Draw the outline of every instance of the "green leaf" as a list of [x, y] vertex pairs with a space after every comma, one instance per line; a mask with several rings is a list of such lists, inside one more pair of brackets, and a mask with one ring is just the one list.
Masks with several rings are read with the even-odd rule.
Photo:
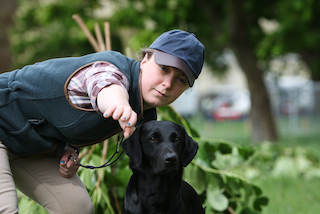
[[262, 211], [262, 206], [266, 206], [268, 204], [269, 200], [268, 198], [264, 197], [261, 197], [257, 198], [254, 202], [254, 209], [259, 210], [257, 211]]
[[216, 186], [212, 184], [209, 184], [207, 189], [207, 193], [206, 193], [208, 201], [212, 207], [214, 209], [218, 211], [223, 211], [227, 209], [228, 207], [229, 202], [227, 197], [223, 194], [223, 190], [220, 189], [219, 186]]
[[261, 188], [257, 187], [259, 186], [253, 185], [253, 189], [254, 189], [256, 195], [259, 196], [263, 193], [262, 192]]
[[287, 176], [291, 176], [296, 177], [298, 174], [298, 169], [293, 158], [291, 157], [285, 156], [281, 156], [276, 160], [274, 168], [272, 172], [273, 175], [277, 177]]
[[206, 183], [204, 182], [205, 178], [205, 175], [203, 171], [197, 166], [193, 164], [190, 164], [189, 166], [185, 168], [184, 173], [184, 180], [190, 184], [196, 191], [199, 195], [202, 194], [206, 187]]
[[80, 174], [80, 178], [84, 184], [87, 189], [91, 189], [94, 185], [96, 181], [95, 177], [94, 172], [93, 170], [83, 169], [85, 170], [82, 170]]
[[237, 166], [243, 163], [243, 157], [240, 155], [239, 154], [238, 149], [235, 147], [232, 148], [232, 153], [230, 154], [223, 154], [219, 151], [221, 150], [215, 152], [216, 159], [213, 162], [212, 160], [212, 165], [217, 168], [220, 169], [229, 169]]

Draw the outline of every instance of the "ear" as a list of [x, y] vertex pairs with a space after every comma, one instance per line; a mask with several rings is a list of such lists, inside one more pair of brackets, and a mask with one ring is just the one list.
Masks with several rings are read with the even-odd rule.
[[185, 168], [192, 160], [195, 156], [198, 150], [198, 143], [193, 140], [187, 133], [183, 126], [183, 129], [185, 133], [185, 147], [182, 153], [182, 163]]
[[142, 151], [141, 149], [139, 135], [141, 126], [138, 126], [135, 130], [132, 135], [123, 142], [122, 147], [125, 152], [129, 157], [131, 162], [137, 167], [139, 167], [142, 161]]
[[142, 59], [140, 63], [140, 68], [142, 72], [143, 70], [143, 69], [145, 65], [145, 64], [148, 60], [148, 54], [145, 54], [144, 58]]

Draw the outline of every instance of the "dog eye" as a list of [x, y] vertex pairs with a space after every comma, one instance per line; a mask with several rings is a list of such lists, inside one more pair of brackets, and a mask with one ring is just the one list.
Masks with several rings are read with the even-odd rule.
[[180, 140], [180, 138], [176, 137], [175, 140], [175, 142], [179, 142]]
[[156, 140], [156, 139], [153, 135], [150, 139], [150, 141], [155, 142]]

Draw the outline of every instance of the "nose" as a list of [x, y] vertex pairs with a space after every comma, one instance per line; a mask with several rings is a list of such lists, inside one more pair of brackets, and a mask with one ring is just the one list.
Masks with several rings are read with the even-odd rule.
[[170, 75], [165, 75], [163, 79], [162, 85], [163, 84], [166, 88], [170, 88], [172, 84], [173, 80], [173, 77]]
[[173, 164], [177, 162], [177, 154], [175, 153], [167, 153], [164, 157], [166, 165], [167, 164]]

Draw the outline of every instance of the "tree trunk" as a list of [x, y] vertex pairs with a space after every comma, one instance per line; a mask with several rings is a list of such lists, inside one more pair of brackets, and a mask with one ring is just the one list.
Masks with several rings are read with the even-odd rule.
[[319, 62], [320, 55], [318, 51], [313, 51], [303, 50], [305, 51], [300, 51], [299, 53], [304, 61], [307, 65], [309, 68], [311, 73], [311, 77], [312, 81], [317, 82], [319, 82], [320, 80], [320, 60]]
[[233, 49], [239, 61], [240, 66], [244, 72], [248, 83], [249, 90], [251, 94], [251, 108], [250, 117], [252, 128], [252, 142], [259, 142], [267, 140], [270, 141], [277, 141], [278, 138], [274, 118], [272, 113], [270, 101], [263, 78], [263, 74], [256, 66], [256, 60], [252, 50], [249, 50], [241, 44], [234, 42]]
[[[299, 52], [302, 57], [302, 58], [307, 65], [310, 70], [311, 76], [312, 81], [316, 84], [319, 84], [320, 82], [320, 63], [319, 61], [320, 55], [318, 51], [308, 51], [307, 50]], [[313, 111], [314, 115], [320, 115], [320, 92], [319, 90], [315, 90], [313, 93], [313, 98], [314, 102]]]
[[1, 0], [0, 3], [0, 29], [1, 27], [0, 34], [0, 73], [2, 73], [10, 70], [11, 62], [10, 44], [9, 41], [8, 34], [7, 30], [13, 25], [13, 19], [12, 19], [17, 6], [15, 0]]
[[249, 40], [250, 36], [248, 35], [249, 29], [247, 25], [243, 19], [244, 15], [240, 12], [239, 8], [241, 8], [241, 1], [237, 0], [229, 0], [227, 1], [231, 24], [230, 25], [231, 38], [230, 45], [238, 59], [240, 66], [244, 72], [247, 79], [249, 90], [251, 94], [251, 109], [250, 116], [252, 128], [252, 141], [255, 143], [263, 141], [277, 141], [278, 137], [275, 123], [271, 108], [270, 101], [263, 78], [263, 72], [257, 68], [257, 58], [255, 54], [254, 49], [250, 44]]

